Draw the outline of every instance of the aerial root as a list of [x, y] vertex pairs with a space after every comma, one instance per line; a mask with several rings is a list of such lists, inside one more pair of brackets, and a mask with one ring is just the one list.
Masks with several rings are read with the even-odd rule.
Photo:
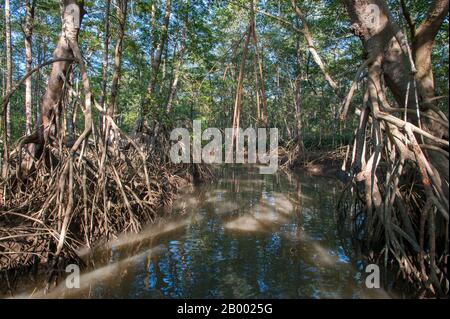
[[[376, 63], [370, 67], [362, 106], [357, 111], [359, 122], [349, 159], [344, 166], [351, 177], [343, 192], [338, 205], [339, 228], [341, 232], [348, 232], [352, 238], [354, 250], [387, 267], [393, 265], [399, 270], [399, 275], [425, 291], [421, 295], [448, 295], [449, 281], [447, 275], [449, 206], [445, 186], [448, 181], [434, 166], [438, 155], [448, 159], [448, 142], [431, 136], [420, 127], [420, 122], [416, 125], [392, 114], [386, 115], [387, 106]], [[433, 152], [438, 147], [440, 152]]]
[[[10, 159], [11, 170], [8, 178], [0, 181], [2, 204], [0, 210], [0, 270], [28, 268], [34, 264], [47, 264], [49, 269], [49, 279], [54, 278], [54, 273], [62, 261], [79, 261], [76, 251], [81, 246], [89, 247], [99, 239], [106, 240], [114, 237], [121, 232], [138, 232], [144, 224], [155, 220], [159, 207], [171, 206], [174, 195], [179, 187], [192, 179], [192, 167], [187, 165], [160, 164], [162, 160], [144, 153], [139, 145], [128, 137], [122, 139], [132, 141], [132, 146], [125, 149], [114, 147], [105, 153], [105, 148], [91, 140], [86, 139], [78, 152], [72, 154], [68, 148], [46, 144], [43, 157], [33, 162], [33, 169], [28, 172], [24, 179], [19, 162], [21, 151], [13, 153]], [[211, 175], [209, 168], [196, 164], [201, 179]], [[27, 152], [24, 146], [22, 152]]]

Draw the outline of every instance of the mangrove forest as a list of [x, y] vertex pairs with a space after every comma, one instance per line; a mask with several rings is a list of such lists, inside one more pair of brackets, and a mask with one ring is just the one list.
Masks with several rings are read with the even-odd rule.
[[[302, 299], [449, 298], [448, 258], [449, 252], [449, 0], [0, 0], [0, 298]], [[221, 310], [230, 313], [272, 313], [271, 304], [225, 305], [224, 310], [181, 302], [177, 313], [207, 315]]]

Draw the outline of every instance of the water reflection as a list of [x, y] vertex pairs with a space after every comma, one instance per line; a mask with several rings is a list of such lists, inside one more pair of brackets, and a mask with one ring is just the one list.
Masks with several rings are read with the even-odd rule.
[[170, 221], [155, 225], [134, 236], [125, 236], [109, 244], [102, 250], [93, 252], [96, 268], [104, 264], [94, 275], [85, 274], [85, 286], [74, 295], [59, 293], [59, 296], [129, 298], [344, 298], [389, 297], [382, 289], [368, 290], [364, 288], [363, 275], [351, 263], [341, 246], [337, 234], [333, 212], [338, 191], [336, 183], [330, 179], [306, 176], [295, 177], [283, 174], [273, 175], [260, 175], [257, 168], [237, 167], [223, 171], [223, 177], [214, 183], [189, 189], [175, 202]]

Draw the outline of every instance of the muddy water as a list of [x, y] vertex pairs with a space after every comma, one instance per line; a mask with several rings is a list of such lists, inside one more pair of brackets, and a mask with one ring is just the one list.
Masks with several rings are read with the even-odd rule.
[[[81, 276], [79, 289], [67, 289], [64, 282], [50, 291], [47, 297], [92, 298], [322, 298], [388, 298], [399, 296], [381, 289], [365, 289], [365, 272], [361, 265], [352, 261], [342, 247], [342, 243], [337, 234], [334, 211], [339, 189], [338, 183], [331, 179], [304, 175], [294, 176], [283, 174], [261, 176], [257, 167], [235, 167], [223, 171], [215, 182], [185, 189], [175, 202], [173, 209], [160, 223], [147, 227], [140, 234], [124, 236], [84, 255], [90, 266]], [[43, 297], [41, 290], [29, 287], [20, 297]]]

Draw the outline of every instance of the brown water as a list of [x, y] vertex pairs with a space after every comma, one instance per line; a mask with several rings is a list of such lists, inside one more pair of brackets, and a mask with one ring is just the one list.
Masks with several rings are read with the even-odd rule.
[[[93, 251], [84, 253], [91, 266], [81, 274], [81, 289], [66, 289], [64, 281], [50, 292], [46, 297], [93, 298], [323, 298], [388, 298], [397, 296], [382, 289], [365, 289], [365, 273], [360, 263], [350, 261], [338, 236], [334, 213], [334, 209], [340, 188], [338, 182], [332, 179], [304, 175], [296, 176], [279, 173], [275, 175], [261, 175], [256, 167], [243, 166], [224, 169], [219, 178], [212, 183], [186, 188], [175, 202], [172, 211], [159, 223], [148, 227], [137, 235], [126, 235]], [[42, 297], [42, 291], [31, 286], [19, 297]]]

